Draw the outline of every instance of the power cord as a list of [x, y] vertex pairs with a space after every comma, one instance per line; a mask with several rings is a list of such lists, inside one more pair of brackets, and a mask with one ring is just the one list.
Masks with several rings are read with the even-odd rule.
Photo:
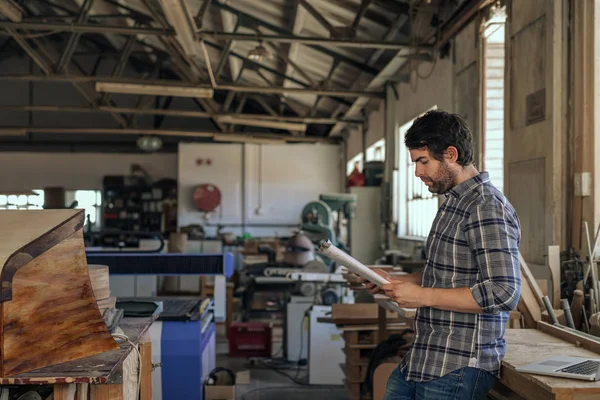
[[[138, 356], [139, 367], [138, 370], [137, 393], [136, 400], [140, 397], [141, 386], [142, 370], [142, 359], [141, 354], [137, 346], [130, 340], [128, 336], [124, 334], [114, 333], [112, 335], [115, 339], [119, 339], [123, 340], [129, 343], [133, 348], [137, 354]], [[119, 341], [117, 340], [117, 344]]]

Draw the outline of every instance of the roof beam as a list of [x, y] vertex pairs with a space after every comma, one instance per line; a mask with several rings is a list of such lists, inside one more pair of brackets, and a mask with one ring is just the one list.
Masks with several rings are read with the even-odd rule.
[[202, 5], [201, 5], [195, 18], [195, 22], [199, 30], [202, 28], [204, 19], [207, 13], [209, 7], [211, 3], [211, 0], [203, 0]]
[[[228, 40], [225, 48], [222, 52], [222, 59], [219, 63], [218, 73], [214, 76], [219, 77], [222, 70], [222, 64], [226, 58], [228, 59], [231, 78], [233, 80], [238, 77], [242, 68], [242, 63], [235, 57], [228, 57], [235, 43], [235, 40]], [[236, 32], [240, 26], [240, 18], [221, 8], [220, 10], [221, 19], [224, 30], [231, 32]]]
[[[215, 76], [217, 80], [222, 72], [226, 62], [229, 60], [231, 78], [234, 82], [236, 80], [242, 67], [239, 62], [235, 57], [229, 57], [229, 54], [234, 44], [234, 40], [228, 40], [225, 47], [221, 53], [221, 57], [218, 63], [217, 67], [215, 71]], [[224, 26], [229, 24], [228, 17], [225, 16], [225, 11], [221, 10], [221, 14]], [[238, 30], [240, 25], [238, 20], [235, 24], [233, 31], [234, 33]]]
[[[297, 36], [302, 32], [306, 15], [306, 10], [302, 7], [300, 7], [299, 0], [292, 0], [295, 4], [295, 10], [293, 20], [292, 35]], [[298, 50], [298, 42], [293, 42], [295, 43], [290, 43], [287, 54], [287, 64], [285, 70], [285, 75], [290, 76], [292, 72], [293, 65], [290, 63], [296, 58]], [[292, 83], [289, 80], [285, 79], [283, 81], [283, 86], [286, 87]]]
[[[143, 79], [137, 79], [103, 76], [82, 76], [60, 75], [30, 75], [13, 74], [9, 75], [0, 75], [0, 81], [49, 81], [74, 83], [93, 82], [127, 83], [145, 85], [164, 85], [185, 87], [212, 88], [210, 85], [202, 84], [192, 84], [178, 80], [173, 80], [163, 79], [159, 80]], [[249, 93], [271, 93], [275, 94], [284, 93], [291, 93], [313, 95], [319, 95], [335, 97], [360, 97], [364, 96], [372, 98], [384, 98], [384, 92], [346, 91], [348, 90], [302, 88], [267, 87], [252, 85], [228, 84], [223, 85], [219, 84], [213, 89]]]
[[249, 113], [224, 112], [210, 113], [202, 111], [186, 110], [178, 110], [158, 108], [132, 107], [123, 107], [101, 106], [96, 107], [41, 105], [0, 105], [0, 111], [31, 112], [68, 113], [80, 113], [84, 114], [97, 113], [114, 113], [138, 115], [161, 115], [165, 116], [203, 119], [223, 117], [235, 117], [269, 121], [279, 121], [294, 122], [308, 124], [315, 124], [332, 125], [338, 122], [345, 122], [351, 124], [361, 125], [365, 121], [358, 119], [324, 118], [316, 117], [299, 117], [280, 115], [273, 115]]
[[215, 40], [229, 40], [258, 42], [260, 40], [276, 43], [297, 43], [309, 45], [319, 45], [354, 48], [368, 48], [394, 50], [409, 48], [414, 50], [431, 51], [434, 47], [430, 45], [413, 45], [407, 42], [378, 41], [358, 40], [354, 39], [350, 40], [340, 40], [318, 37], [311, 37], [291, 35], [276, 35], [254, 34], [248, 34], [227, 32], [203, 31], [198, 34], [202, 37], [209, 37]]
[[231, 135], [236, 138], [242, 136], [249, 139], [278, 139], [284, 142], [325, 143], [337, 143], [340, 141], [334, 138], [303, 136], [294, 136], [264, 132], [241, 133], [239, 132], [213, 132], [182, 130], [149, 129], [127, 128], [67, 128], [45, 127], [0, 127], [0, 136], [17, 136], [15, 133], [22, 135], [29, 133], [52, 134], [62, 134], [85, 135], [97, 134], [102, 135], [110, 134], [121, 135], [147, 135], [184, 137], [201, 138], [214, 138], [215, 136], [224, 137]]
[[[343, 62], [371, 75], [376, 75], [379, 71], [373, 67], [369, 67], [358, 61], [352, 58], [336, 52], [322, 45], [310, 44], [308, 46], [321, 52], [333, 58], [338, 57]], [[213, 4], [234, 14], [247, 18], [268, 29], [279, 34], [288, 35], [292, 33], [290, 30], [272, 24], [252, 15], [243, 12], [220, 1], [215, 0]]]
[[[70, 36], [67, 44], [65, 49], [62, 54], [56, 67], [56, 72], [60, 73], [64, 72], [66, 66], [70, 60], [74, 52], [77, 47], [81, 33], [75, 32]], [[94, 0], [85, 0], [83, 6], [80, 11], [77, 21], [78, 24], [82, 24], [86, 22]]]
[[329, 31], [331, 37], [336, 37], [336, 30], [327, 19], [306, 0], [299, 0], [299, 4], [319, 22], [323, 27]]
[[356, 14], [355, 18], [351, 26], [352, 32], [356, 32], [359, 25], [360, 21], [366, 12], [372, 0], [362, 0], [359, 9]]
[[[383, 40], [387, 41], [393, 39], [396, 35], [399, 29], [408, 21], [408, 17], [402, 14], [398, 17], [394, 23], [387, 32]], [[384, 49], [379, 49], [371, 55], [367, 61], [367, 65], [374, 65], [377, 61], [383, 55]], [[341, 129], [342, 125], [337, 123], [329, 134], [336, 133]], [[339, 105], [335, 111], [332, 114], [333, 117], [337, 116], [342, 110], [342, 105]], [[352, 111], [356, 115], [355, 110], [350, 109], [348, 112]], [[397, 56], [401, 53], [399, 52], [395, 55]]]
[[[51, 65], [55, 65], [58, 63], [59, 57], [55, 50], [51, 45], [47, 45], [39, 38], [33, 38], [32, 40], [43, 54], [43, 55], [38, 54], [29, 44], [26, 40], [13, 29], [7, 28], [6, 30], [34, 61], [47, 76], [51, 73]], [[86, 100], [91, 105], [96, 106], [96, 103], [94, 99], [93, 94], [89, 93], [86, 89], [73, 82], [74, 86]], [[122, 126], [126, 126], [127, 122], [119, 115], [115, 113], [111, 113], [112, 117]], [[19, 18], [20, 15], [8, 13], [7, 17], [12, 18]], [[70, 72], [73, 76], [77, 76], [77, 71], [72, 71]], [[12, 22], [18, 23], [18, 19]], [[68, 71], [68, 65], [66, 67]]]
[[10, 28], [15, 29], [34, 30], [67, 32], [90, 33], [111, 33], [123, 35], [146, 35], [169, 36], [176, 36], [174, 29], [148, 28], [137, 28], [124, 26], [114, 25], [84, 24], [57, 23], [35, 22], [16, 22], [4, 20], [0, 22], [0, 28]]
[[[203, 71], [199, 70], [192, 58], [188, 57], [174, 37], [160, 37], [165, 48], [173, 60], [183, 59], [183, 64], [176, 61], [172, 63], [172, 69], [180, 79], [185, 80], [191, 83], [197, 83]], [[143, 3], [150, 12], [157, 23], [162, 26], [163, 30], [170, 29], [169, 22], [165, 17], [161, 11], [161, 7], [157, 6], [156, 2], [149, 0], [142, 0]], [[220, 106], [212, 99], [196, 98], [195, 100], [206, 112], [216, 112]], [[220, 131], [226, 131], [225, 126], [214, 119], [211, 120]]]

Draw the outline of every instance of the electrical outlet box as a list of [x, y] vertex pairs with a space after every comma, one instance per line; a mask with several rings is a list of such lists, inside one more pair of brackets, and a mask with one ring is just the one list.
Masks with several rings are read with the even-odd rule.
[[585, 172], [581, 173], [575, 173], [574, 180], [574, 186], [575, 184], [574, 191], [576, 196], [580, 196], [584, 197], [587, 196], [591, 196], [592, 192], [592, 178], [590, 172]]

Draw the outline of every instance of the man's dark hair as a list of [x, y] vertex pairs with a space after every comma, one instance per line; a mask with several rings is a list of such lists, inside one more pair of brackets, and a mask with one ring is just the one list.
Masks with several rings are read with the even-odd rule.
[[432, 156], [439, 161], [443, 161], [443, 153], [450, 146], [456, 147], [458, 151], [458, 156], [457, 163], [463, 166], [467, 166], [473, 162], [472, 134], [465, 120], [459, 115], [440, 110], [432, 110], [417, 118], [405, 134], [405, 145], [409, 150], [420, 149], [426, 147]]

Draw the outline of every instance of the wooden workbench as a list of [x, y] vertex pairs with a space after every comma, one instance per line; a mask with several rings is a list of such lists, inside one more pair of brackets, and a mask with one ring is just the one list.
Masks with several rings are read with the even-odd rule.
[[[54, 385], [54, 400], [87, 400], [89, 395], [91, 399], [104, 400], [124, 400], [135, 399], [135, 391], [137, 391], [138, 357], [130, 343], [124, 341], [120, 343], [119, 349], [80, 359], [39, 369], [10, 377], [0, 378], [0, 385]], [[142, 359], [141, 393], [140, 400], [151, 400], [151, 374], [152, 370], [151, 353], [151, 345], [145, 334], [158, 316], [158, 314], [151, 317], [141, 318], [124, 318], [120, 324], [122, 331], [139, 349]]]
[[577, 338], [547, 324], [539, 322], [538, 329], [507, 329], [505, 336], [507, 347], [506, 355], [502, 363], [501, 382], [510, 389], [527, 400], [543, 400], [547, 399], [566, 400], [583, 400], [600, 399], [600, 382], [591, 382], [573, 379], [565, 379], [517, 372], [515, 368], [546, 358], [554, 356], [573, 356], [599, 358], [599, 344], [581, 337]]

